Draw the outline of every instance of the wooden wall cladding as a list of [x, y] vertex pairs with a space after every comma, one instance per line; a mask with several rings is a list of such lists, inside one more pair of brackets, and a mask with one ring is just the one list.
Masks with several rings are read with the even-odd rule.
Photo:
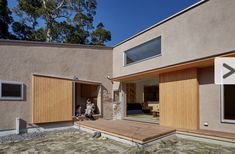
[[42, 123], [57, 122], [68, 121], [72, 120], [72, 82], [71, 80], [67, 80], [54, 78], [38, 76], [33, 76], [32, 79], [32, 86], [33, 84], [32, 93], [32, 119], [33, 123]]
[[176, 128], [196, 130], [199, 126], [199, 94], [198, 89], [199, 87], [197, 77], [197, 69], [186, 69], [188, 70], [183, 70], [169, 73], [161, 74], [160, 77], [160, 84], [159, 82], [160, 88], [160, 125], [168, 126]]
[[126, 102], [129, 103], [137, 103], [135, 102], [136, 100], [136, 84], [134, 83], [126, 83]]

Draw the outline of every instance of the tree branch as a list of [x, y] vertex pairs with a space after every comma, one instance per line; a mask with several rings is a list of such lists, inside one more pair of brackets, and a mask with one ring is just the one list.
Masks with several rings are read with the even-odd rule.
[[46, 10], [47, 10], [46, 4], [46, 0], [43, 0], [43, 5]]
[[66, 0], [62, 0], [60, 4], [56, 7], [56, 10], [62, 7], [65, 1]]

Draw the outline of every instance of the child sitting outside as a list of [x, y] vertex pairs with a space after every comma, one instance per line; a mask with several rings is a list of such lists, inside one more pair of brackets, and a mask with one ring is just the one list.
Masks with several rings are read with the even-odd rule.
[[85, 113], [85, 117], [91, 120], [95, 120], [95, 118], [93, 117], [95, 110], [95, 104], [90, 101], [90, 99], [87, 100], [87, 101]]

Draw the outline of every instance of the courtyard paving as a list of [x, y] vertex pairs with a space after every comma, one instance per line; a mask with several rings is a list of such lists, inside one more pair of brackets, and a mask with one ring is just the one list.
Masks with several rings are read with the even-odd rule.
[[186, 153], [200, 153], [205, 154], [209, 153], [220, 154], [235, 154], [235, 148], [227, 147], [220, 145], [211, 144], [189, 140], [181, 139], [174, 137], [168, 140], [146, 147], [131, 146], [105, 138], [92, 139], [91, 134], [74, 129], [69, 129], [67, 130], [59, 131], [43, 133], [39, 134], [31, 134], [23, 136], [9, 136], [4, 138], [0, 138], [0, 154], [10, 153], [8, 154], [17, 153], [27, 154], [34, 153], [41, 153], [70, 154], [74, 153], [99, 154], [123, 153], [124, 154], [139, 154], [160, 153], [164, 154], [171, 153]]

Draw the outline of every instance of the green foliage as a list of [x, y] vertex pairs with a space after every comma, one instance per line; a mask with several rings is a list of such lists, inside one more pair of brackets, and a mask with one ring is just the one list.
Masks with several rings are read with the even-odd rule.
[[14, 32], [18, 39], [25, 40], [32, 40], [52, 42], [90, 44], [104, 45], [105, 42], [111, 40], [111, 33], [107, 30], [105, 30], [104, 26], [99, 24], [94, 31], [93, 23], [94, 17], [96, 14], [96, 8], [97, 4], [96, 0], [18, 0], [18, 4], [13, 10], [20, 18], [20, 20], [12, 24], [12, 28]]
[[104, 43], [111, 40], [111, 32], [105, 29], [104, 30], [104, 26], [103, 23], [99, 23], [96, 28], [96, 30], [92, 32], [91, 36], [92, 40], [91, 44], [98, 45], [104, 45]]
[[18, 22], [14, 22], [12, 25], [12, 28], [16, 35], [18, 39], [23, 40], [30, 40], [30, 36], [32, 29], [32, 28], [28, 26], [23, 23]]
[[23, 23], [18, 22], [14, 22], [12, 25], [12, 28], [15, 33], [17, 39], [23, 40], [34, 41], [44, 41], [46, 40], [45, 35], [45, 33], [43, 29], [42, 28], [35, 30], [31, 27]]
[[39, 17], [40, 17], [43, 10], [42, 9], [42, 5], [41, 0], [18, 0], [18, 4], [17, 7], [15, 7], [13, 11], [20, 17], [29, 22], [30, 22], [32, 27], [35, 28], [35, 27], [38, 23], [37, 21]]
[[0, 0], [0, 38], [6, 39], [10, 38], [10, 34], [8, 30], [9, 26], [8, 26], [12, 21], [11, 12], [8, 8], [8, 5], [7, 0]]
[[88, 44], [89, 42], [88, 38], [89, 36], [89, 31], [83, 30], [80, 26], [76, 25], [75, 26], [67, 24], [66, 22], [62, 22], [64, 23], [60, 23], [57, 25], [57, 29], [59, 33], [58, 37], [59, 36], [60, 37], [59, 40], [64, 40], [62, 41], [66, 43], [83, 44]]

